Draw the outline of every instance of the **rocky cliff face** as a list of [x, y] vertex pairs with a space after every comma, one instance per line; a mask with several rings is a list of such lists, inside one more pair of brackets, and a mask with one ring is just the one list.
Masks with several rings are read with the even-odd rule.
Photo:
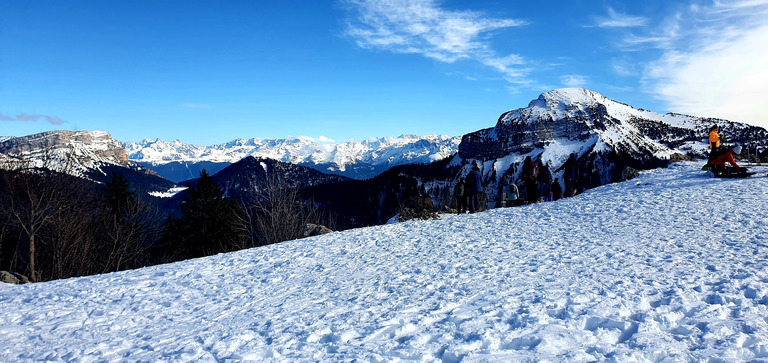
[[72, 157], [84, 163], [102, 162], [120, 164], [128, 164], [129, 160], [125, 149], [120, 142], [112, 138], [110, 134], [102, 131], [78, 131], [58, 130], [20, 137], [11, 137], [0, 142], [0, 150], [7, 154], [20, 154], [36, 156], [51, 155]]
[[642, 158], [666, 158], [675, 153], [699, 155], [706, 150], [706, 138], [710, 127], [715, 124], [719, 125], [729, 142], [754, 145], [765, 144], [768, 133], [765, 129], [720, 119], [702, 118], [677, 114], [662, 114], [635, 108], [609, 99], [593, 91], [573, 88], [554, 90], [541, 95], [526, 107], [502, 114], [495, 127], [478, 131], [464, 136], [459, 147], [459, 155], [464, 158], [487, 160], [504, 157], [513, 154], [528, 154], [566, 144], [575, 147], [582, 154], [591, 150], [632, 154]]
[[462, 174], [466, 174], [470, 164], [478, 164], [483, 171], [491, 205], [500, 184], [519, 183], [520, 166], [527, 155], [539, 162], [541, 182], [556, 177], [563, 180], [561, 167], [572, 153], [577, 157], [578, 185], [583, 189], [624, 180], [635, 169], [647, 169], [665, 165], [672, 159], [683, 157], [705, 157], [708, 150], [706, 141], [709, 129], [714, 124], [719, 125], [727, 142], [755, 147], [768, 145], [768, 133], [765, 129], [720, 119], [702, 118], [677, 114], [660, 114], [626, 105], [585, 89], [572, 88], [554, 90], [541, 95], [526, 107], [503, 113], [494, 127], [464, 135], [459, 146], [459, 164], [463, 164]]
[[14, 137], [4, 138], [0, 143], [0, 167], [13, 168], [23, 162], [23, 167], [31, 167], [44, 168], [99, 182], [107, 181], [113, 172], [129, 174], [138, 182], [142, 174], [151, 177], [152, 188], [158, 185], [165, 187], [173, 184], [159, 179], [154, 172], [130, 161], [122, 143], [112, 138], [109, 133], [102, 131], [78, 131], [58, 130], [21, 137]]

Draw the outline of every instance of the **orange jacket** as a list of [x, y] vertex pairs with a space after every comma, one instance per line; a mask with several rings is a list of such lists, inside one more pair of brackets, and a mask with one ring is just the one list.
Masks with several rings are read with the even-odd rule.
[[[719, 135], [717, 130], [714, 130], [709, 133], [709, 140], [710, 148], [717, 148], [720, 147], [720, 140]], [[714, 147], [713, 146], [714, 143]]]

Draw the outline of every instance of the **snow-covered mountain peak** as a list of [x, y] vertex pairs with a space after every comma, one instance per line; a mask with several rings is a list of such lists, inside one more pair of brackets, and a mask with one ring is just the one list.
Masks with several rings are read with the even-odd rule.
[[[644, 120], [656, 123], [663, 122], [666, 116], [654, 112], [639, 110], [625, 104], [613, 101], [596, 92], [580, 88], [563, 88], [544, 93], [529, 103], [528, 107], [514, 110], [503, 114], [494, 128], [479, 131], [465, 136], [460, 151], [463, 157], [498, 158], [513, 154], [524, 155], [538, 149], [543, 150], [554, 144], [579, 145], [578, 150], [580, 155], [589, 150], [597, 151], [609, 149], [614, 150], [621, 149], [630, 154], [642, 153], [659, 157], [668, 157], [671, 152], [645, 133], [654, 126], [639, 125], [636, 120]], [[575, 150], [568, 148], [568, 154], [555, 157], [556, 164], [563, 161], [564, 157]]]
[[541, 94], [537, 99], [532, 101], [529, 105], [529, 107], [540, 106], [542, 102], [550, 108], [554, 106], [560, 107], [564, 105], [579, 104], [588, 105], [592, 105], [596, 103], [603, 103], [609, 99], [596, 92], [581, 88], [560, 88]]
[[503, 115], [499, 120], [499, 124], [520, 123], [529, 123], [538, 121], [555, 120], [565, 118], [573, 118], [584, 114], [593, 113], [595, 109], [604, 109], [611, 113], [616, 113], [620, 119], [626, 119], [631, 116], [635, 116], [643, 112], [624, 104], [611, 100], [599, 93], [581, 88], [564, 88], [553, 90], [542, 94], [536, 99], [532, 100], [527, 107], [511, 111]]
[[[708, 127], [712, 124], [727, 125], [733, 127], [742, 128], [747, 125], [735, 124], [726, 120], [704, 118], [672, 113], [662, 114], [652, 111], [635, 108], [631, 106], [608, 98], [597, 92], [581, 88], [562, 88], [543, 93], [529, 103], [528, 107], [506, 112], [499, 120], [499, 125], [520, 124], [526, 124], [534, 122], [545, 122], [563, 119], [569, 119], [573, 121], [583, 121], [588, 119], [605, 118], [621, 123], [640, 119], [663, 123], [668, 126], [697, 131]], [[595, 126], [590, 123], [590, 127]]]
[[85, 178], [90, 178], [94, 172], [98, 174], [106, 175], [103, 169], [111, 165], [134, 169], [146, 173], [150, 172], [131, 162], [122, 143], [115, 139], [108, 133], [102, 130], [86, 131], [55, 130], [21, 137], [12, 137], [0, 139], [0, 154], [11, 155], [14, 160], [23, 160], [20, 162], [29, 162], [36, 167], [41, 167]]
[[209, 146], [200, 146], [187, 144], [177, 141], [169, 143], [158, 140], [146, 140], [135, 143], [125, 143], [129, 159], [138, 162], [155, 166], [176, 162], [181, 163], [215, 162], [224, 163], [233, 163], [247, 156], [262, 157], [295, 164], [313, 167], [322, 171], [337, 173], [352, 177], [367, 178], [396, 165], [411, 163], [428, 163], [448, 157], [457, 152], [461, 137], [438, 135], [417, 136], [413, 135], [402, 135], [398, 137], [371, 138], [363, 141], [351, 141], [335, 144], [319, 143], [307, 138], [269, 139], [237, 139], [227, 143]]

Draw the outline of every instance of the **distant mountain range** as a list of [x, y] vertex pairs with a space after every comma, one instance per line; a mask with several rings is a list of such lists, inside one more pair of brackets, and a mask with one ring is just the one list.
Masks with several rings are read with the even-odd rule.
[[408, 135], [331, 145], [299, 139], [239, 139], [225, 144], [210, 146], [194, 146], [175, 141], [147, 140], [135, 143], [121, 143], [102, 131], [55, 131], [23, 137], [0, 137], [0, 162], [21, 155], [71, 174], [102, 182], [113, 172], [127, 172], [142, 191], [152, 192], [154, 196], [170, 196], [175, 183], [197, 178], [201, 169], [206, 169], [230, 196], [244, 196], [263, 185], [269, 176], [293, 183], [306, 191], [314, 204], [326, 208], [337, 215], [346, 227], [351, 227], [383, 223], [392, 216], [407, 198], [430, 197], [437, 209], [445, 209], [453, 203], [451, 191], [457, 180], [476, 165], [481, 168], [488, 206], [497, 205], [500, 188], [507, 183], [520, 183], [521, 164], [528, 155], [539, 164], [539, 180], [543, 182], [558, 178], [563, 181], [562, 167], [571, 154], [576, 158], [578, 191], [627, 179], [633, 175], [632, 171], [663, 166], [676, 159], [705, 157], [707, 150], [707, 133], [712, 124], [720, 125], [725, 142], [742, 144], [751, 149], [768, 146], [768, 131], [762, 128], [725, 120], [673, 114], [661, 114], [629, 106], [585, 89], [567, 88], [543, 93], [526, 107], [503, 113], [494, 126], [458, 137], [430, 135], [421, 137]]
[[211, 175], [231, 164], [248, 156], [277, 160], [282, 162], [311, 167], [322, 172], [358, 179], [370, 178], [394, 166], [414, 163], [425, 164], [446, 158], [456, 153], [461, 138], [437, 135], [418, 136], [410, 135], [403, 135], [399, 137], [387, 137], [367, 140], [360, 142], [352, 141], [340, 144], [323, 144], [303, 139], [237, 139], [225, 144], [209, 146], [198, 146], [183, 143], [177, 140], [172, 142], [149, 139], [134, 143], [130, 142], [124, 143], [128, 159], [152, 169], [165, 178], [177, 182], [198, 177], [200, 172], [205, 168]]

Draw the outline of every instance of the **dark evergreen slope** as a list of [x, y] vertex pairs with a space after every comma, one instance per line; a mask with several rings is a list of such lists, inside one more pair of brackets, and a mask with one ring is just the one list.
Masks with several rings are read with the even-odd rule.
[[386, 222], [398, 212], [402, 204], [409, 200], [423, 195], [417, 180], [404, 174], [399, 173], [395, 170], [401, 167], [395, 167], [373, 178], [365, 180], [349, 180], [341, 182], [317, 185], [304, 189], [302, 193], [305, 199], [335, 216], [337, 228], [344, 229], [382, 224]]
[[[348, 178], [336, 175], [326, 174], [311, 168], [282, 162], [273, 159], [259, 158], [249, 156], [217, 172], [211, 177], [224, 191], [226, 195], [231, 196], [238, 200], [247, 201], [252, 198], [254, 194], [267, 187], [270, 183], [297, 189], [301, 189], [316, 185], [348, 180]], [[197, 178], [183, 182], [182, 184], [196, 186]]]

